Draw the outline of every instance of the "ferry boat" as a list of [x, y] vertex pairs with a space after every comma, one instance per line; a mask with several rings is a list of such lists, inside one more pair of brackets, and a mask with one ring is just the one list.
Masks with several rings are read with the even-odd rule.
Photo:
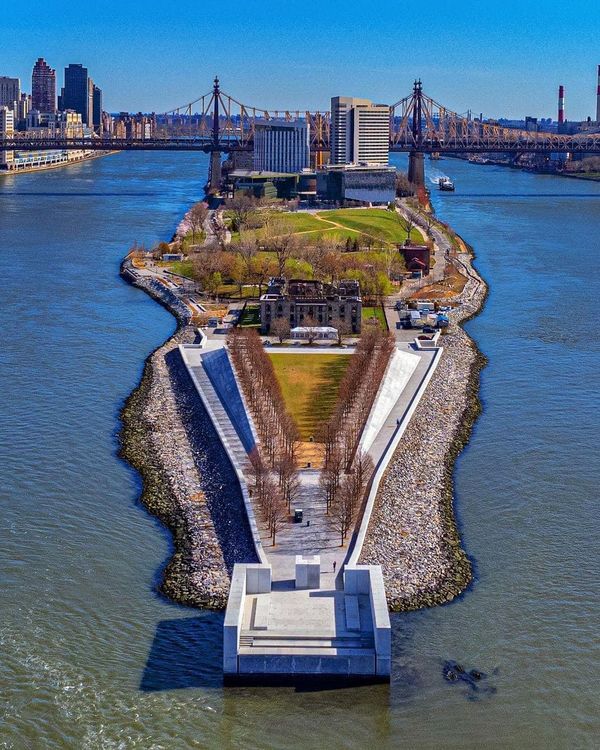
[[454, 183], [447, 177], [439, 177], [438, 184], [439, 190], [444, 191], [454, 191], [455, 189]]

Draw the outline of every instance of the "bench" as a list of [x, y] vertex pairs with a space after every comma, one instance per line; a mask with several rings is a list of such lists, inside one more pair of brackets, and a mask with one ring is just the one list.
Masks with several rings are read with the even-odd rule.
[[270, 594], [255, 596], [253, 628], [255, 630], [268, 630], [268, 622], [270, 611]]

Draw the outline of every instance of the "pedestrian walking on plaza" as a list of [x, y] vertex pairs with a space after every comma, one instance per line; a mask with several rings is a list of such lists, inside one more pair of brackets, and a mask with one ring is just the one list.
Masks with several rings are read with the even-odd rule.
[[336, 570], [336, 566], [337, 564], [335, 560], [333, 562], [333, 570], [334, 574]]

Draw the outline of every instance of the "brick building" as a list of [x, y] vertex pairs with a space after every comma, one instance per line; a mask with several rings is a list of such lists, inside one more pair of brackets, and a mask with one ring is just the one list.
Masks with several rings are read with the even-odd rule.
[[267, 291], [260, 300], [261, 333], [268, 334], [273, 320], [277, 318], [284, 318], [292, 328], [307, 325], [307, 321], [314, 320], [317, 326], [330, 326], [336, 328], [343, 323], [352, 333], [360, 333], [361, 327], [362, 303], [359, 284], [356, 280], [342, 280], [336, 285], [313, 280], [304, 280], [294, 279], [287, 281], [282, 278], [271, 278]]
[[430, 256], [431, 252], [429, 247], [425, 245], [401, 245], [399, 250], [404, 259], [406, 269], [411, 272], [417, 271], [421, 271], [424, 276], [429, 274], [430, 270]]

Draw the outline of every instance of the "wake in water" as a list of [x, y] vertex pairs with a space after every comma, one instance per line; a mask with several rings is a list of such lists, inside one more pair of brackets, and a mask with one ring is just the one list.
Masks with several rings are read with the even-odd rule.
[[435, 168], [430, 168], [428, 171], [428, 178], [431, 183], [437, 185], [439, 184], [440, 180], [446, 179], [447, 180], [451, 180], [448, 176], [439, 170]]

